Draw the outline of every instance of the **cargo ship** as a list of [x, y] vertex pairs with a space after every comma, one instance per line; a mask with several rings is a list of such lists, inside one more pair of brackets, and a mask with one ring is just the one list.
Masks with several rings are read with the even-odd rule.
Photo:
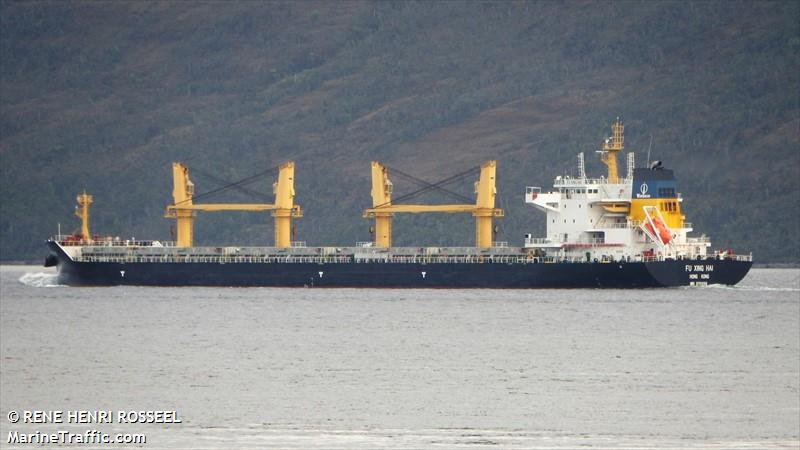
[[[522, 247], [493, 240], [493, 220], [504, 215], [495, 205], [496, 161], [487, 161], [480, 167], [434, 184], [412, 177], [422, 187], [412, 194], [436, 189], [451, 193], [443, 185], [472, 173], [480, 176], [475, 185], [475, 198], [457, 204], [433, 205], [403, 203], [413, 194], [392, 199], [393, 185], [388, 175], [403, 173], [372, 161], [372, 205], [362, 215], [373, 222], [370, 241], [350, 246], [307, 247], [303, 242], [292, 241], [292, 221], [303, 216], [300, 207], [294, 203], [294, 163], [286, 162], [277, 167], [278, 179], [273, 185], [274, 204], [197, 203], [209, 193], [195, 195], [187, 166], [173, 162], [173, 203], [167, 207], [165, 217], [175, 220], [175, 241], [145, 241], [89, 234], [89, 207], [93, 200], [85, 191], [77, 197], [76, 215], [81, 219], [80, 231], [68, 236], [56, 235], [47, 241], [49, 252], [44, 266], [57, 266], [59, 284], [78, 286], [136, 285], [169, 286], [433, 288], [634, 288], [719, 285], [735, 285], [747, 274], [752, 264], [752, 254], [738, 254], [731, 249], [713, 251], [706, 235], [690, 237], [693, 228], [682, 213], [682, 197], [677, 190], [674, 173], [657, 161], [635, 168], [634, 153], [627, 153], [627, 171], [623, 177], [618, 171], [617, 157], [624, 149], [624, 126], [618, 118], [598, 153], [608, 172], [599, 178], [586, 177], [583, 153], [578, 154], [577, 175], [556, 177], [551, 191], [532, 186], [525, 188], [525, 203], [546, 215], [546, 235], [538, 238], [526, 233]], [[193, 245], [194, 219], [200, 211], [270, 211], [274, 219], [274, 247], [235, 246], [215, 247]], [[467, 213], [475, 218], [475, 245], [461, 247], [392, 247], [392, 216], [404, 213]]]

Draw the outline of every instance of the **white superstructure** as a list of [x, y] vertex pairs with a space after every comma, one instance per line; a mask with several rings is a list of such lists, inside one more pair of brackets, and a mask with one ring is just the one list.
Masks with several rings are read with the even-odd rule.
[[609, 177], [591, 178], [586, 177], [583, 153], [578, 155], [578, 176], [557, 176], [552, 191], [545, 192], [539, 187], [527, 187], [524, 202], [546, 213], [546, 237], [525, 236], [525, 247], [538, 255], [554, 256], [568, 260], [612, 261], [629, 260], [634, 261], [667, 259], [704, 258], [709, 254], [710, 240], [705, 236], [689, 237], [692, 227], [681, 213], [682, 197], [675, 190], [673, 171], [662, 168], [659, 161], [646, 168], [635, 168], [634, 153], [627, 154], [627, 172], [624, 177], [616, 176], [616, 155], [607, 156], [610, 148], [614, 152], [622, 150], [622, 124], [618, 120], [614, 126], [614, 137], [607, 139], [602, 154], [603, 162], [609, 165]]

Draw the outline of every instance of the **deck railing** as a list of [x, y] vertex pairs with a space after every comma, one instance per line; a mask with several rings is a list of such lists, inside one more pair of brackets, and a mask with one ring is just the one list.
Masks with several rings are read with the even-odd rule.
[[553, 244], [552, 240], [548, 238], [534, 238], [530, 237], [532, 238], [525, 238], [525, 245], [527, 246], [532, 245], [549, 244]]
[[134, 238], [128, 239], [122, 239], [118, 237], [95, 237], [87, 241], [73, 235], [57, 235], [50, 238], [60, 245], [65, 246], [89, 246], [112, 247], [175, 247], [175, 241], [146, 240], [138, 240]]
[[[252, 263], [275, 264], [295, 263], [318, 264], [361, 263], [401, 263], [424, 264], [521, 264], [544, 263], [587, 263], [585, 257], [571, 257], [549, 256], [543, 257], [523, 255], [493, 255], [487, 256], [465, 255], [400, 255], [380, 257], [370, 257], [350, 255], [299, 256], [281, 255], [262, 256], [252, 255], [238, 256], [202, 255], [120, 255], [86, 254], [76, 257], [76, 262], [130, 263], [210, 263], [223, 264]], [[747, 255], [718, 255], [696, 258], [684, 258], [685, 261], [706, 261], [721, 260], [752, 261], [752, 254]], [[603, 262], [651, 262], [672, 259], [661, 256], [639, 256], [622, 261], [610, 260]]]

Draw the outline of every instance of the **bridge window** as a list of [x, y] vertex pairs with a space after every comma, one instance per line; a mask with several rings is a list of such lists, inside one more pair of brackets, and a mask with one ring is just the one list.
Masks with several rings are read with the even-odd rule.
[[659, 187], [658, 192], [659, 197], [666, 198], [673, 198], [676, 196], [675, 193], [675, 189], [673, 188], [660, 188]]

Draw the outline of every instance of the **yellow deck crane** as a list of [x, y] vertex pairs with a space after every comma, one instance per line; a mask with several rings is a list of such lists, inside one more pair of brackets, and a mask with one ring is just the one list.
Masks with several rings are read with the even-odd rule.
[[75, 208], [75, 215], [81, 219], [81, 230], [80, 235], [81, 241], [87, 242], [91, 241], [91, 237], [89, 229], [89, 207], [92, 202], [93, 204], [93, 197], [84, 190], [83, 193], [78, 195], [76, 200], [77, 204]]
[[494, 217], [503, 217], [503, 210], [495, 208], [496, 184], [495, 186], [496, 162], [492, 160], [486, 162], [480, 166], [480, 178], [475, 184], [476, 204], [413, 205], [409, 204], [397, 205], [391, 205], [391, 197], [393, 186], [388, 175], [388, 169], [379, 162], [372, 161], [372, 188], [371, 192], [373, 207], [368, 209], [364, 210], [364, 218], [375, 218], [375, 246], [383, 248], [391, 247], [392, 230], [391, 225], [391, 218], [396, 213], [428, 213], [432, 212], [451, 213], [470, 213], [475, 217], [476, 223], [475, 243], [477, 248], [490, 248], [492, 244], [492, 221]]
[[271, 204], [193, 204], [194, 184], [189, 180], [188, 168], [178, 162], [173, 162], [173, 196], [174, 204], [168, 206], [164, 217], [176, 219], [177, 247], [191, 247], [193, 242], [193, 221], [197, 211], [211, 212], [224, 211], [272, 211], [275, 223], [275, 247], [288, 248], [291, 244], [291, 219], [302, 217], [302, 212], [299, 205], [294, 205], [294, 162], [288, 161], [279, 166], [278, 182], [273, 183], [273, 192], [275, 196], [275, 202]]

